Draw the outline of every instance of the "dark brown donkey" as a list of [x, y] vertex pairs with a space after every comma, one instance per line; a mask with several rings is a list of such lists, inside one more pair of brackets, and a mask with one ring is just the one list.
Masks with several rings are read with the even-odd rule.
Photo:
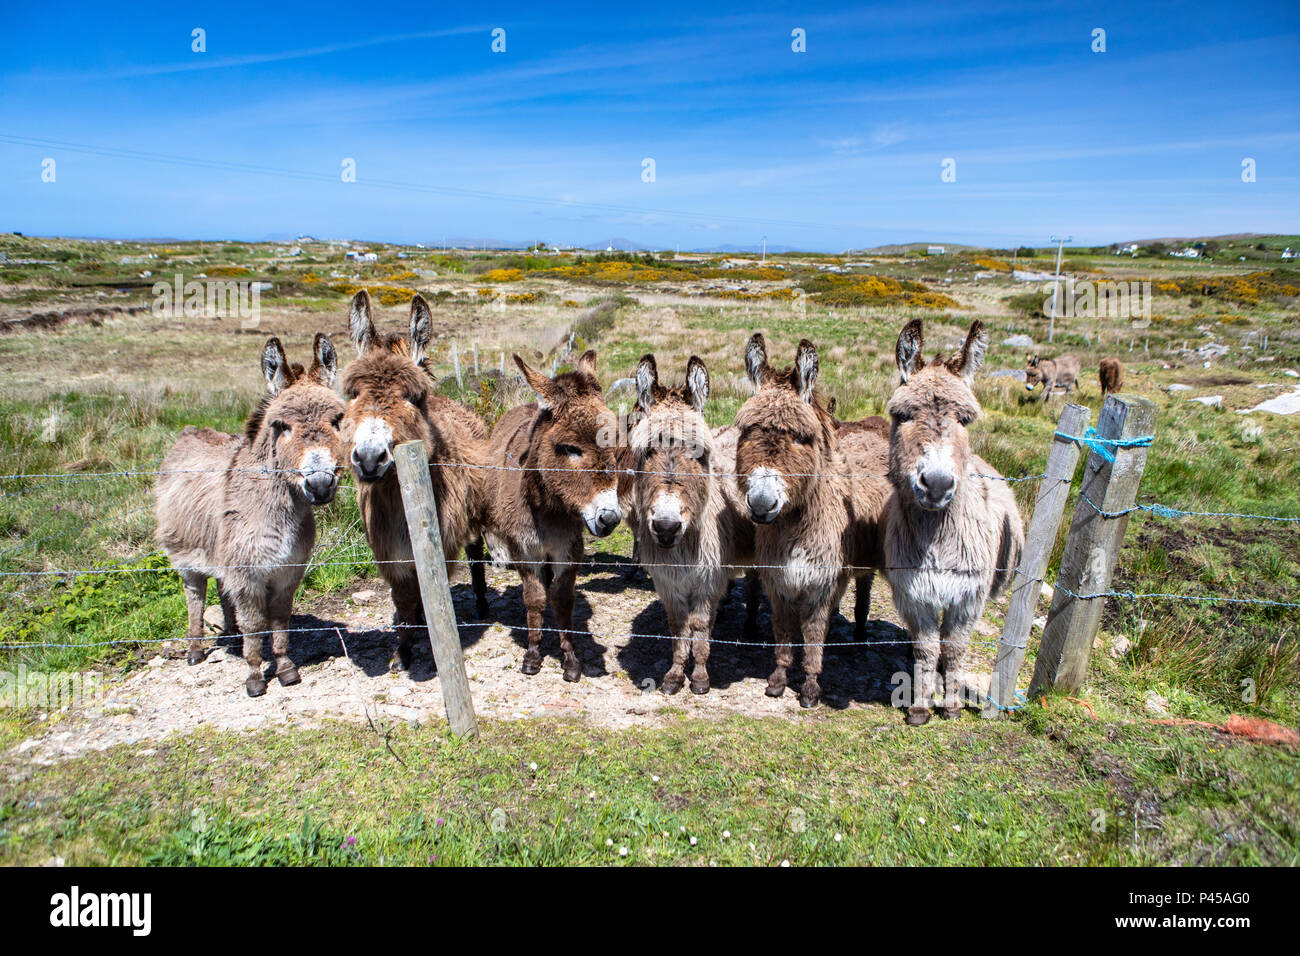
[[583, 553], [582, 527], [597, 537], [607, 536], [622, 519], [616, 489], [617, 429], [613, 414], [605, 405], [596, 372], [596, 353], [589, 350], [578, 359], [573, 370], [550, 378], [530, 366], [517, 355], [513, 358], [538, 399], [536, 403], [515, 407], [502, 416], [491, 435], [490, 460], [494, 467], [488, 540], [494, 555], [512, 563], [521, 575], [529, 642], [521, 668], [526, 675], [540, 672], [543, 614], [549, 597], [558, 625], [565, 681], [579, 681], [583, 670], [572, 645], [576, 570]]
[[395, 445], [416, 439], [426, 446], [445, 557], [451, 563], [463, 547], [469, 560], [478, 617], [488, 615], [482, 532], [488, 509], [489, 473], [481, 467], [485, 462], [487, 430], [482, 420], [466, 406], [434, 393], [434, 383], [424, 366], [427, 346], [431, 336], [431, 309], [418, 293], [411, 303], [409, 335], [379, 335], [372, 321], [370, 297], [364, 289], [354, 296], [350, 310], [350, 333], [360, 357], [346, 368], [342, 388], [348, 400], [347, 419], [351, 439], [350, 460], [358, 488], [358, 506], [380, 572], [391, 587], [399, 643], [393, 669], [409, 669], [412, 643], [425, 619], [393, 455]]
[[830, 615], [840, 604], [850, 578], [864, 577], [883, 565], [883, 516], [891, 489], [885, 476], [888, 444], [874, 429], [858, 429], [840, 439], [830, 416], [813, 391], [819, 368], [817, 349], [807, 340], [800, 341], [794, 366], [778, 371], [769, 364], [763, 335], [754, 334], [746, 350], [747, 371], [758, 392], [741, 407], [736, 424], [741, 429], [735, 470], [752, 520], [756, 522], [755, 563], [772, 605], [776, 663], [765, 693], [779, 697], [786, 688], [795, 637], [803, 635], [805, 680], [800, 695], [801, 706], [812, 707], [819, 701], [823, 650]]
[[344, 442], [340, 434], [345, 408], [331, 388], [337, 365], [336, 352], [326, 336], [317, 334], [311, 371], [289, 365], [279, 338], [270, 338], [263, 350], [262, 367], [269, 390], [250, 416], [242, 438], [206, 428], [186, 427], [162, 463], [156, 489], [157, 537], [182, 578], [188, 606], [188, 664], [203, 662], [202, 636], [208, 577], [216, 578], [227, 634], [244, 633], [244, 654], [250, 672], [245, 685], [248, 695], [256, 698], [267, 691], [262, 669], [262, 638], [270, 630], [278, 680], [285, 686], [299, 683], [299, 674], [288, 654], [288, 627], [293, 596], [304, 574], [315, 540], [314, 507], [332, 501], [344, 459]]

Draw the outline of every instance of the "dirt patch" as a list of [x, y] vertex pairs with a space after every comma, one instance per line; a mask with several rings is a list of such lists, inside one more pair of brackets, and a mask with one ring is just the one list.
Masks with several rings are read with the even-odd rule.
[[[290, 650], [303, 682], [287, 689], [272, 680], [264, 697], [248, 699], [243, 686], [247, 671], [236, 639], [220, 638], [202, 665], [188, 666], [181, 657], [154, 657], [138, 670], [107, 686], [100, 711], [62, 714], [49, 731], [18, 744], [11, 753], [39, 764], [120, 744], [154, 741], [204, 728], [229, 731], [259, 731], [281, 726], [309, 726], [328, 718], [383, 724], [444, 719], [444, 706], [428, 643], [419, 643], [410, 673], [392, 674], [388, 666], [396, 646], [387, 586], [381, 581], [363, 581], [300, 611], [293, 617]], [[719, 616], [709, 663], [713, 689], [699, 697], [685, 690], [668, 697], [657, 688], [670, 663], [671, 643], [655, 636], [667, 631], [663, 609], [648, 581], [628, 581], [620, 563], [579, 578], [574, 627], [590, 632], [574, 640], [585, 674], [578, 684], [563, 681], [557, 637], [545, 637], [543, 671], [530, 679], [518, 671], [527, 639], [518, 576], [505, 570], [489, 570], [490, 616], [485, 622], [473, 621], [473, 598], [466, 584], [452, 586], [476, 713], [494, 720], [566, 715], [609, 727], [652, 726], [684, 716], [712, 719], [733, 715], [801, 717], [795, 690], [775, 700], [763, 692], [772, 665], [770, 608], [764, 602], [756, 644], [723, 644], [718, 641], [743, 641], [744, 589], [738, 582]], [[852, 643], [852, 588], [842, 614], [833, 617], [822, 678], [824, 708], [889, 707], [893, 675], [911, 668], [906, 632], [895, 624], [887, 584], [876, 582], [867, 643]], [[971, 652], [972, 685], [987, 688], [991, 648], [981, 645]], [[988, 642], [995, 629], [983, 622], [974, 640]], [[797, 689], [803, 676], [796, 667], [791, 686]], [[352, 595], [369, 591], [375, 596], [358, 602]]]
[[52, 329], [69, 324], [83, 324], [98, 327], [108, 318], [136, 315], [148, 311], [149, 307], [142, 305], [110, 306], [37, 312], [29, 315], [0, 320], [0, 335]]

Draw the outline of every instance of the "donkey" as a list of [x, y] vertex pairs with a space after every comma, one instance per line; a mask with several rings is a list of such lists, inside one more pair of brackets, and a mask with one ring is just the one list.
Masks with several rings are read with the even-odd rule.
[[417, 293], [411, 302], [409, 334], [380, 336], [374, 325], [369, 294], [363, 289], [352, 298], [349, 318], [350, 334], [360, 356], [346, 370], [343, 382], [351, 444], [349, 460], [357, 483], [358, 507], [381, 574], [390, 586], [399, 641], [393, 670], [410, 669], [413, 642], [424, 619], [417, 574], [392, 452], [397, 443], [420, 440], [426, 448], [445, 557], [453, 563], [463, 547], [468, 558], [478, 618], [488, 616], [482, 531], [487, 517], [490, 479], [485, 469], [488, 432], [483, 420], [466, 406], [434, 393], [434, 384], [424, 365], [432, 328], [432, 315], [427, 301]]
[[520, 573], [530, 641], [521, 666], [524, 674], [534, 675], [540, 671], [543, 614], [549, 598], [558, 623], [565, 681], [579, 681], [583, 670], [572, 645], [576, 571], [583, 554], [582, 528], [601, 538], [612, 532], [622, 518], [616, 486], [617, 429], [596, 376], [596, 352], [589, 350], [579, 357], [573, 370], [551, 378], [528, 365], [518, 354], [513, 358], [538, 401], [507, 410], [492, 432], [488, 460], [493, 465], [488, 539], [494, 558], [512, 563]]
[[817, 350], [806, 338], [799, 343], [794, 366], [778, 371], [769, 364], [764, 337], [756, 332], [746, 349], [746, 372], [758, 391], [741, 408], [735, 422], [740, 431], [736, 463], [739, 486], [755, 528], [755, 549], [760, 578], [772, 605], [776, 666], [768, 680], [766, 694], [779, 698], [786, 688], [795, 635], [803, 633], [805, 678], [800, 694], [800, 705], [812, 708], [819, 700], [824, 641], [831, 613], [839, 606], [850, 578], [862, 578], [883, 565], [882, 521], [891, 489], [884, 477], [888, 445], [878, 433], [862, 428], [840, 438], [813, 388], [820, 368]]
[[262, 635], [270, 629], [278, 679], [284, 687], [298, 683], [301, 677], [288, 654], [288, 628], [293, 596], [303, 576], [316, 536], [313, 508], [333, 501], [344, 458], [344, 442], [340, 433], [345, 407], [332, 390], [338, 359], [329, 338], [317, 333], [311, 370], [303, 374], [300, 366], [290, 366], [279, 338], [270, 338], [263, 349], [262, 368], [269, 389], [247, 421], [244, 437], [237, 437], [206, 428], [186, 427], [162, 463], [156, 489], [157, 538], [182, 577], [188, 608], [188, 664], [203, 662], [203, 617], [209, 576], [216, 579], [227, 635], [244, 631], [243, 653], [250, 670], [245, 689], [251, 698], [267, 691], [262, 669]]
[[[733, 580], [746, 574], [743, 567], [753, 563], [754, 529], [735, 483], [735, 455], [738, 432], [733, 425], [712, 432], [702, 414], [709, 392], [709, 376], [702, 359], [691, 356], [683, 385], [669, 389], [660, 384], [654, 355], [642, 356], [635, 373], [639, 407], [644, 414], [628, 437], [634, 460], [628, 497], [635, 504], [623, 514], [635, 531], [640, 561], [649, 573], [665, 609], [673, 644], [673, 660], [661, 686], [666, 694], [676, 694], [684, 684], [686, 664], [693, 651], [694, 663], [690, 679], [691, 693], [704, 694], [710, 689], [707, 667], [713, 623]], [[757, 611], [756, 580], [749, 578], [746, 630], [753, 630]]]
[[1072, 356], [1067, 355], [1052, 359], [1042, 359], [1032, 354], [1027, 357], [1026, 374], [1026, 390], [1031, 392], [1040, 381], [1044, 387], [1044, 397], [1050, 397], [1055, 388], [1062, 388], [1069, 392], [1075, 388], [1080, 369], [1079, 361]]
[[1120, 392], [1123, 388], [1124, 372], [1122, 364], [1116, 359], [1112, 357], [1101, 358], [1099, 365], [1099, 379], [1103, 396], [1112, 393]]
[[895, 351], [901, 382], [888, 403], [892, 424], [889, 452], [889, 475], [893, 487], [885, 533], [887, 573], [896, 609], [906, 625], [913, 644], [913, 697], [905, 720], [916, 727], [929, 720], [940, 668], [945, 680], [942, 713], [949, 718], [961, 715], [965, 660], [971, 633], [989, 598], [998, 595], [1012, 578], [1023, 548], [1024, 532], [1015, 497], [995, 469], [970, 451], [968, 427], [982, 411], [971, 384], [985, 357], [989, 336], [980, 320], [972, 323], [960, 354], [946, 361], [937, 356], [928, 366], [923, 360], [922, 322], [915, 318], [901, 331]]

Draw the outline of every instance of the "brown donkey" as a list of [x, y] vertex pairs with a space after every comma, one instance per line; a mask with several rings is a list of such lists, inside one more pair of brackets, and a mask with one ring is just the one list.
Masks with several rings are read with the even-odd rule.
[[758, 392], [741, 407], [736, 423], [740, 430], [736, 469], [751, 519], [758, 524], [755, 536], [756, 565], [772, 606], [776, 664], [765, 692], [778, 697], [785, 691], [796, 636], [803, 634], [805, 679], [800, 695], [801, 706], [812, 707], [819, 701], [823, 650], [830, 615], [839, 605], [850, 578], [866, 578], [883, 563], [882, 519], [890, 492], [885, 475], [887, 443], [870, 429], [858, 429], [840, 439], [830, 416], [813, 391], [820, 364], [815, 347], [807, 340], [800, 341], [794, 366], [779, 371], [769, 366], [764, 336], [755, 333], [746, 350], [747, 372]]
[[971, 452], [967, 429], [981, 411], [971, 385], [987, 351], [988, 335], [980, 321], [973, 322], [959, 356], [924, 364], [921, 320], [913, 320], [901, 331], [895, 352], [902, 380], [887, 406], [893, 422], [888, 467], [893, 488], [886, 529], [887, 574], [897, 611], [906, 624], [913, 643], [914, 676], [907, 723], [918, 726], [928, 721], [940, 669], [944, 676], [942, 714], [957, 717], [962, 707], [965, 661], [971, 633], [989, 597], [998, 595], [1019, 563], [1024, 537], [1020, 512], [1007, 482], [987, 463]]
[[582, 526], [598, 538], [608, 535], [622, 519], [616, 489], [617, 430], [596, 376], [596, 352], [588, 350], [577, 361], [575, 368], [552, 379], [531, 367], [516, 354], [514, 360], [539, 401], [508, 410], [492, 431], [490, 450], [493, 481], [488, 539], [495, 557], [513, 564], [521, 575], [529, 644], [521, 669], [530, 675], [540, 672], [543, 613], [549, 596], [558, 624], [565, 681], [578, 681], [583, 671], [572, 644], [575, 578], [583, 552]]
[[345, 408], [331, 388], [337, 366], [336, 352], [327, 338], [317, 333], [311, 370], [303, 375], [300, 366], [290, 366], [278, 337], [267, 340], [261, 363], [269, 391], [249, 417], [244, 437], [237, 437], [206, 428], [187, 427], [163, 461], [156, 487], [157, 538], [182, 577], [188, 608], [189, 664], [203, 661], [202, 637], [208, 577], [216, 579], [228, 634], [244, 631], [244, 655], [249, 667], [246, 690], [252, 698], [266, 693], [262, 662], [263, 635], [270, 629], [277, 676], [283, 686], [295, 684], [301, 679], [288, 654], [288, 628], [293, 595], [301, 581], [315, 541], [314, 507], [332, 501], [345, 454], [340, 432]]
[[399, 641], [393, 669], [410, 669], [412, 643], [425, 619], [393, 454], [396, 445], [417, 439], [426, 446], [445, 557], [453, 563], [463, 547], [469, 559], [478, 617], [488, 614], [482, 531], [488, 508], [489, 475], [481, 466], [486, 462], [487, 427], [473, 411], [456, 401], [434, 394], [434, 383], [424, 367], [427, 346], [431, 336], [432, 318], [428, 304], [418, 293], [411, 302], [409, 335], [379, 335], [372, 321], [370, 297], [364, 289], [352, 299], [349, 321], [351, 338], [360, 354], [344, 373], [343, 390], [348, 400], [347, 421], [351, 442], [350, 463], [357, 482], [359, 511], [380, 572], [390, 586]]
[[1105, 357], [1100, 360], [1099, 367], [1099, 379], [1103, 396], [1122, 391], [1124, 378], [1123, 366], [1118, 360], [1112, 357]]
[[[673, 642], [672, 664], [663, 681], [663, 692], [673, 695], [683, 687], [688, 657], [695, 655], [689, 686], [694, 694], [707, 694], [710, 639], [716, 615], [733, 579], [746, 575], [744, 566], [753, 564], [754, 530], [735, 480], [735, 456], [738, 431], [733, 425], [711, 431], [702, 414], [709, 391], [708, 371], [700, 358], [690, 357], [684, 385], [670, 389], [660, 385], [654, 355], [642, 357], [635, 372], [639, 407], [646, 415], [634, 426], [629, 437], [633, 455], [631, 485], [623, 497], [631, 503], [624, 516], [635, 531], [639, 560], [651, 577], [664, 606]], [[756, 579], [750, 579], [747, 626], [752, 631], [757, 611]]]

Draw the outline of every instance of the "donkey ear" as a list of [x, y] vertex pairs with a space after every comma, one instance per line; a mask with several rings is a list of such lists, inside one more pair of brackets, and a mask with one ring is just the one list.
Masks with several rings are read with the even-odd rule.
[[413, 298], [411, 303], [409, 344], [412, 361], [418, 366], [424, 363], [426, 356], [426, 348], [432, 334], [432, 317], [431, 310], [427, 302], [418, 292]]
[[646, 354], [639, 360], [635, 373], [638, 406], [645, 412], [649, 412], [655, 401], [655, 395], [659, 385], [656, 362], [653, 354]]
[[355, 294], [351, 302], [349, 316], [350, 337], [358, 350], [358, 355], [363, 354], [377, 338], [377, 333], [371, 317], [371, 301], [367, 291], [363, 289]]
[[772, 370], [768, 358], [765, 340], [762, 334], [755, 332], [746, 346], [745, 358], [747, 374], [750, 381], [757, 388], [761, 387], [764, 381], [769, 378]]
[[560, 394], [552, 379], [529, 365], [518, 354], [514, 354], [513, 359], [523, 375], [528, 385], [536, 394], [539, 407], [543, 409], [553, 408], [558, 401]]
[[808, 339], [802, 339], [799, 344], [796, 355], [793, 380], [797, 391], [801, 399], [806, 403], [811, 404], [813, 398], [815, 382], [819, 371], [819, 359], [816, 347]]
[[270, 337], [264, 347], [261, 362], [262, 370], [267, 383], [269, 393], [274, 396], [278, 394], [292, 382], [292, 371], [290, 367], [281, 342], [277, 337]]
[[338, 360], [336, 351], [329, 337], [323, 333], [317, 332], [315, 338], [313, 348], [313, 362], [308, 374], [308, 378], [325, 387], [332, 387], [337, 373]]
[[986, 354], [989, 341], [989, 335], [982, 322], [976, 318], [972, 323], [961, 353], [957, 372], [969, 385], [973, 380], [975, 375], [983, 364]]
[[901, 332], [896, 345], [896, 360], [900, 373], [902, 382], [906, 383], [910, 377], [918, 368], [922, 360], [923, 339], [922, 334], [922, 324], [920, 319], [912, 319]]
[[588, 349], [578, 358], [575, 364], [575, 370], [589, 375], [594, 378], [598, 378], [596, 366], [596, 352], [592, 349]]
[[686, 377], [686, 387], [692, 407], [698, 412], [702, 413], [709, 394], [710, 382], [707, 369], [703, 361], [698, 356], [691, 356], [688, 362]]

